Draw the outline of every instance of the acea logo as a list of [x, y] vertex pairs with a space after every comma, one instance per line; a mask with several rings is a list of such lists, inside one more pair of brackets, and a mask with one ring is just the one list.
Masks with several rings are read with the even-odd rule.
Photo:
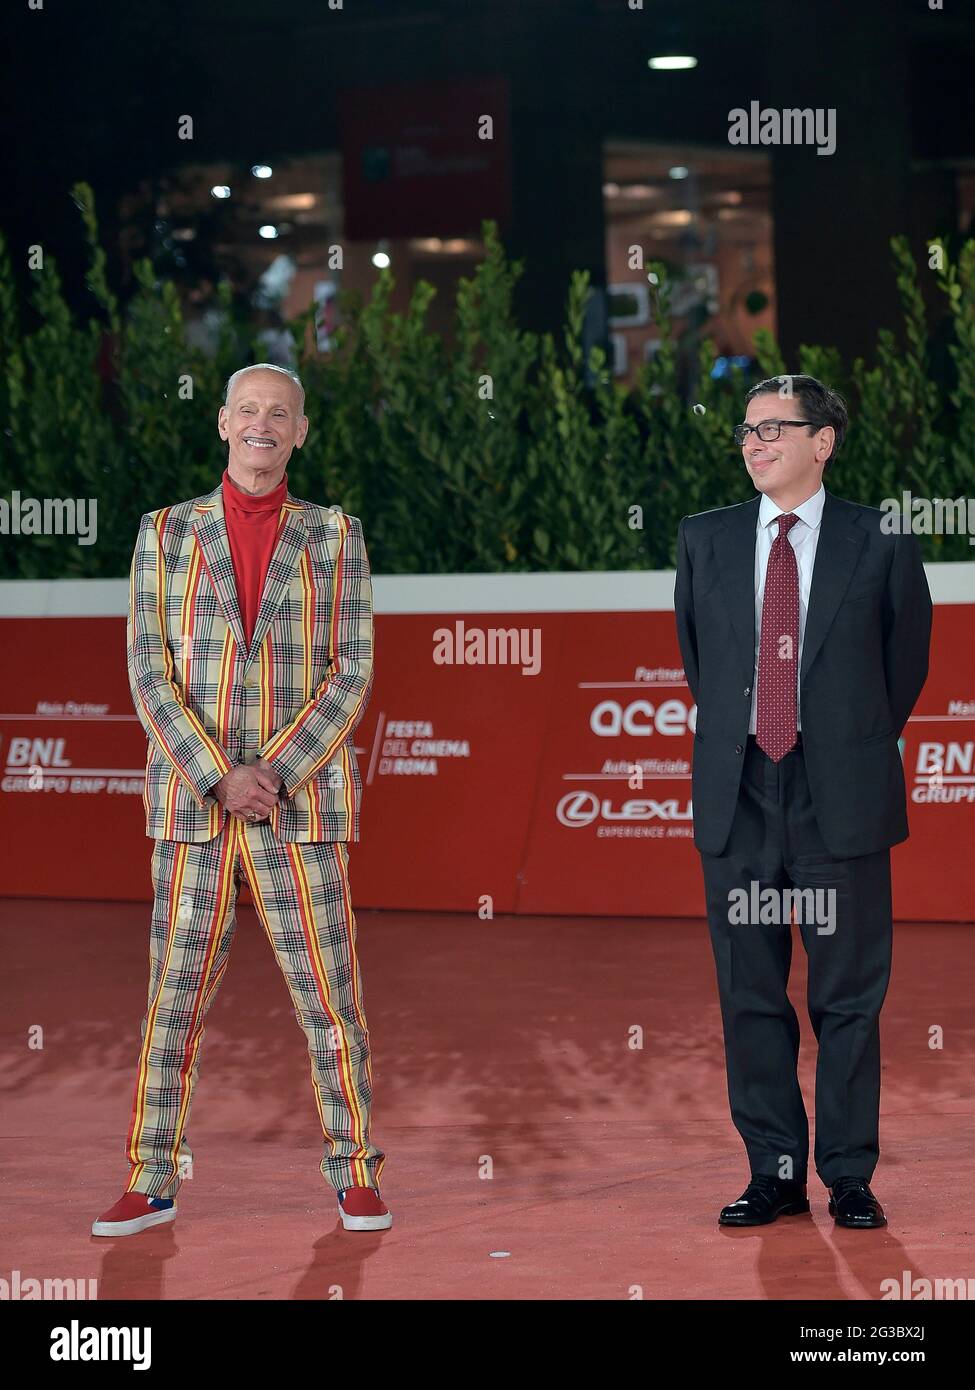
[[655, 705], [644, 697], [623, 704], [616, 700], [606, 699], [596, 705], [590, 715], [590, 730], [600, 737], [617, 737], [624, 734], [636, 737], [649, 737], [655, 733], [668, 737], [678, 737], [696, 730], [697, 705], [689, 707], [681, 700], [674, 698], [666, 699]]
[[665, 821], [690, 821], [692, 817], [692, 805], [689, 800], [682, 807], [676, 798], [661, 800], [643, 797], [626, 800], [616, 807], [610, 799], [600, 799], [591, 791], [577, 790], [567, 793], [559, 802], [556, 809], [557, 821], [569, 828], [578, 828], [590, 825], [598, 819], [608, 822], [643, 822], [657, 819]]

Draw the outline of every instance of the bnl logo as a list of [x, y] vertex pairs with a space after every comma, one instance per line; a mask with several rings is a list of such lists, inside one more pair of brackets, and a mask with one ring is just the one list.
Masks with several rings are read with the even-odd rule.
[[7, 762], [7, 769], [39, 767], [52, 768], [67, 768], [71, 766], [70, 761], [64, 756], [66, 739], [22, 738], [12, 738], [10, 741]]

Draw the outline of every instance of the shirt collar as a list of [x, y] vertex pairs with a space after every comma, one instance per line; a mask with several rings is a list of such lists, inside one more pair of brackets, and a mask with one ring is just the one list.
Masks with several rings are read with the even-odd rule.
[[229, 469], [225, 468], [222, 478], [222, 483], [225, 511], [229, 510], [239, 514], [244, 513], [251, 514], [270, 513], [279, 510], [286, 500], [288, 492], [288, 480], [286, 472], [280, 483], [268, 493], [257, 495], [248, 494], [235, 486], [229, 476]]
[[[799, 505], [791, 509], [790, 515], [796, 515], [812, 530], [820, 525], [825, 503], [825, 488], [822, 481], [816, 493]], [[766, 494], [762, 494], [759, 513], [759, 526], [766, 527], [778, 517], [787, 514]]]

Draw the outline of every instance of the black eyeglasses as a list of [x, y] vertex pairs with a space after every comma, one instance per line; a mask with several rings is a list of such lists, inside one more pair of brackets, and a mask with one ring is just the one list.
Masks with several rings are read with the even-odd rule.
[[733, 432], [734, 440], [737, 445], [743, 444], [750, 432], [755, 431], [759, 440], [766, 442], [772, 442], [779, 439], [782, 425], [799, 426], [807, 425], [813, 426], [816, 422], [793, 420], [767, 420], [755, 425], [742, 424], [735, 426]]

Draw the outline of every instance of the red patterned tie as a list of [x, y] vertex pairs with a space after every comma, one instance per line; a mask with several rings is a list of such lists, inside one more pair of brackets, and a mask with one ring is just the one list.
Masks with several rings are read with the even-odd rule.
[[773, 761], [777, 762], [795, 746], [797, 734], [797, 712], [796, 705], [799, 634], [799, 586], [797, 561], [787, 533], [799, 519], [794, 513], [777, 517], [779, 532], [772, 545], [768, 560], [762, 610], [758, 671], [756, 738], [758, 744]]

